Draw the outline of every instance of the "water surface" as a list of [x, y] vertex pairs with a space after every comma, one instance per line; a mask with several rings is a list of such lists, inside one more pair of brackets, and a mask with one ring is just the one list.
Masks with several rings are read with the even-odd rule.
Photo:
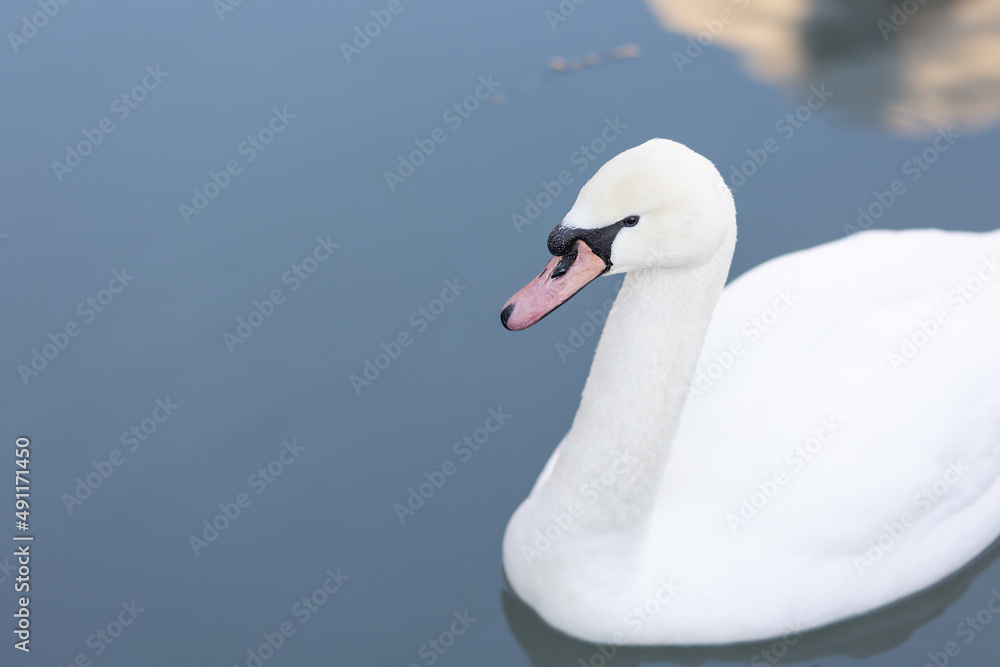
[[[597, 337], [560, 356], [574, 329], [613, 295], [621, 279], [600, 280], [538, 326], [514, 336], [498, 324], [499, 307], [546, 262], [545, 240], [588, 177], [611, 155], [658, 135], [679, 140], [713, 160], [734, 187], [741, 226], [733, 277], [772, 257], [838, 238], [948, 125], [961, 135], [872, 226], [983, 230], [995, 228], [997, 29], [990, 1], [929, 4], [886, 39], [878, 26], [892, 3], [589, 1], [558, 21], [559, 4], [428, 2], [357, 2], [198, 2], [71, 3], [0, 57], [5, 90], [0, 237], [3, 441], [27, 434], [32, 441], [33, 639], [29, 657], [6, 644], [4, 664], [69, 665], [81, 654], [95, 665], [253, 665], [258, 650], [268, 665], [600, 665], [598, 649], [555, 633], [512, 597], [503, 579], [499, 547], [504, 526], [572, 420]], [[952, 664], [980, 667], [1000, 653], [1000, 618], [966, 643], [957, 626], [986, 606], [1000, 580], [996, 551], [939, 588], [879, 614], [809, 635], [776, 661], [791, 665], [921, 665], [952, 640], [962, 647]], [[757, 665], [768, 644], [720, 648], [618, 651], [608, 665]], [[4, 31], [20, 32], [40, 5], [18, 0], [4, 12]], [[440, 486], [411, 514], [398, 509], [424, 483]], [[342, 47], [379, 17], [384, 23], [361, 49]], [[442, 654], [427, 643], [452, 627], [464, 630]], [[744, 166], [771, 138], [779, 148], [753, 169]], [[482, 439], [491, 410], [504, 424]], [[700, 34], [732, 12], [718, 35]], [[14, 610], [13, 592], [4, 582], [4, 609]], [[812, 87], [832, 92], [820, 103]]]

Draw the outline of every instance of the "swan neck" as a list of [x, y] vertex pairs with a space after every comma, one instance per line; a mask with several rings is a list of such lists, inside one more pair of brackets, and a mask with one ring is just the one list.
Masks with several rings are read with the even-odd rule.
[[655, 503], [710, 319], [728, 273], [736, 233], [707, 263], [691, 268], [652, 268], [628, 273], [606, 322], [572, 427], [564, 440], [551, 478], [555, 502], [564, 507], [573, 501], [584, 509], [579, 523], [604, 531], [610, 528], [627, 528], [643, 522]]

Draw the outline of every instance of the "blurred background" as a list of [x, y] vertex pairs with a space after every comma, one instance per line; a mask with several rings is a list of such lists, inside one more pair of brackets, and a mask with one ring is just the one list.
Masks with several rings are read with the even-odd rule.
[[[713, 160], [735, 192], [740, 232], [731, 278], [774, 256], [843, 237], [859, 228], [996, 229], [995, 185], [1000, 147], [1000, 5], [992, 0], [670, 0], [509, 2], [493, 5], [421, 0], [128, 3], [11, 0], [2, 12], [3, 152], [0, 161], [0, 320], [3, 332], [0, 416], [10, 475], [15, 437], [31, 439], [32, 651], [16, 651], [11, 633], [1, 650], [4, 665], [593, 665], [924, 665], [951, 640], [962, 647], [951, 663], [979, 667], [1000, 655], [1000, 618], [966, 642], [956, 629], [1000, 591], [997, 549], [937, 588], [870, 616], [807, 635], [778, 653], [771, 643], [715, 648], [619, 650], [612, 656], [552, 631], [508, 591], [500, 564], [502, 530], [573, 418], [597, 337], [579, 334], [587, 314], [614, 296], [621, 278], [600, 280], [539, 325], [515, 336], [499, 326], [499, 308], [546, 263], [546, 235], [570, 207], [580, 186], [611, 156], [653, 137], [674, 138]], [[3, 614], [15, 611], [13, 547], [0, 549]], [[889, 207], [872, 207], [895, 179], [907, 186]], [[495, 433], [483, 429], [490, 414], [503, 416]]]

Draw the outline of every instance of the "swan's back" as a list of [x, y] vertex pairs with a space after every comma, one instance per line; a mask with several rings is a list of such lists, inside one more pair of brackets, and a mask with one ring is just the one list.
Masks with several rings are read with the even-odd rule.
[[[650, 573], [685, 575], [688, 584], [676, 602], [677, 618], [661, 619], [678, 641], [712, 641], [710, 627], [744, 626], [749, 638], [769, 627], [811, 627], [844, 615], [861, 613], [928, 586], [970, 561], [1000, 535], [1000, 231], [982, 234], [919, 230], [902, 232], [869, 232], [773, 260], [745, 274], [725, 289], [712, 320], [664, 480], [645, 566]], [[740, 601], [754, 601], [755, 609], [744, 608], [726, 592], [741, 589]], [[698, 543], [676, 541], [676, 535], [697, 535]]]

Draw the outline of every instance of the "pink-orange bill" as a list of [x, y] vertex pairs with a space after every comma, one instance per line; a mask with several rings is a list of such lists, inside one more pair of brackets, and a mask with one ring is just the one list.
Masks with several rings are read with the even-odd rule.
[[552, 257], [540, 275], [511, 297], [501, 312], [501, 321], [506, 328], [513, 331], [525, 329], [540, 320], [570, 298], [587, 284], [605, 272], [608, 268], [604, 261], [594, 253], [583, 240], [578, 240], [573, 250], [560, 257]]

